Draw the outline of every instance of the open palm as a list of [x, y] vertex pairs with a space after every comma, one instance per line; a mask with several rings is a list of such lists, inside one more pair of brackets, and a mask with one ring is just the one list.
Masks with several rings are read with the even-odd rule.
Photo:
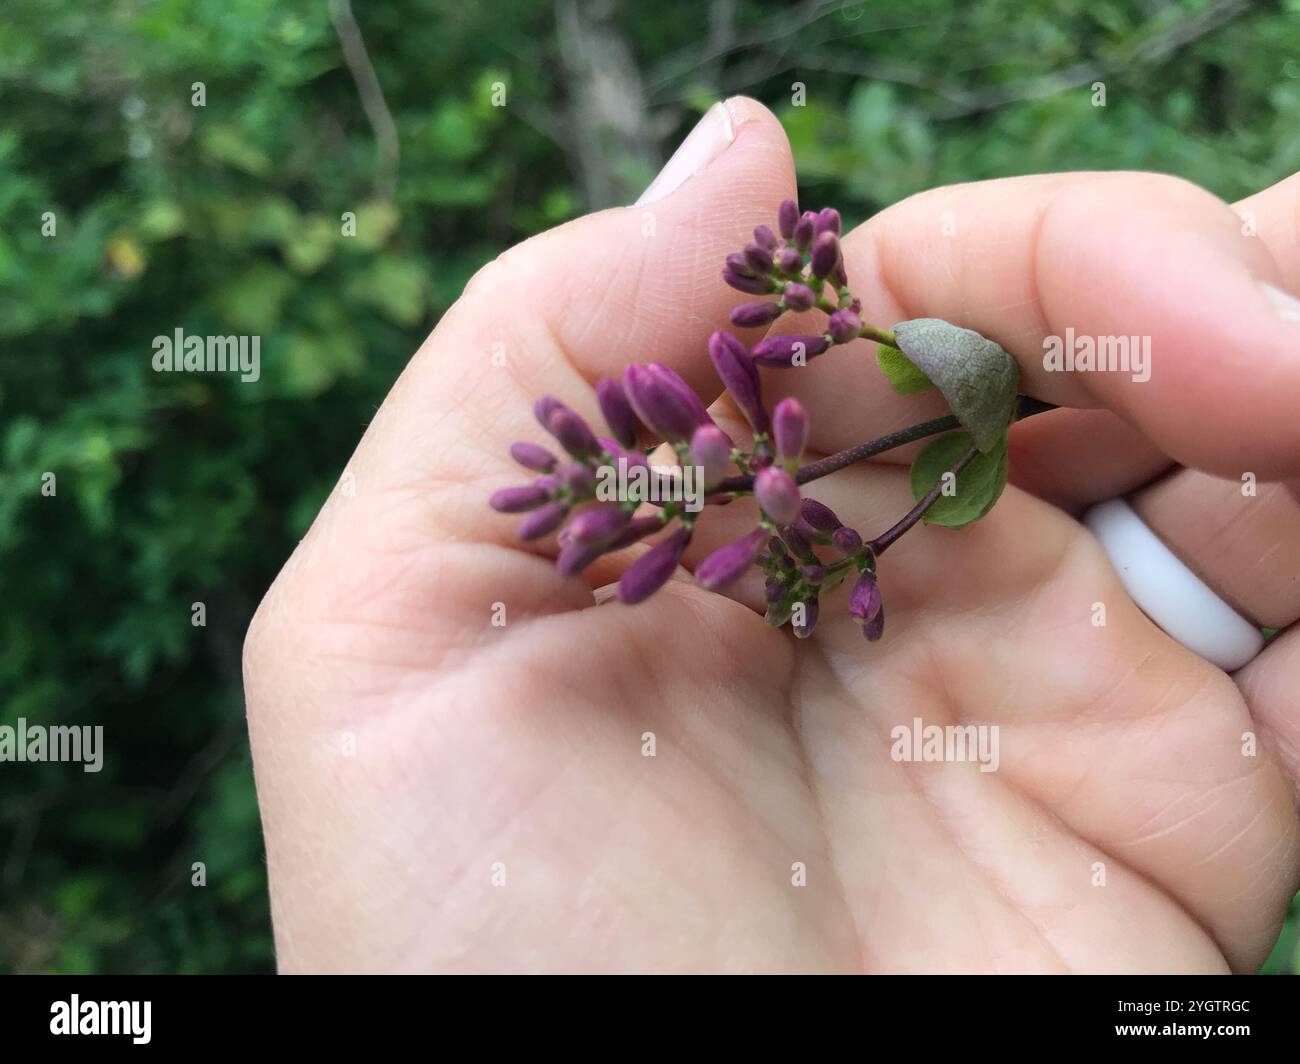
[[[1288, 632], [1233, 680], [1173, 642], [1129, 603], [1102, 552], [1069, 512], [1142, 483], [1176, 460], [1227, 474], [1246, 467], [1265, 477], [1300, 476], [1300, 434], [1277, 390], [1298, 394], [1300, 366], [1278, 365], [1283, 326], [1237, 314], [1231, 329], [1266, 370], [1231, 381], [1251, 415], [1212, 401], [1225, 382], [1204, 380], [1227, 339], [1220, 309], [1239, 302], [1252, 274], [1294, 288], [1300, 263], [1236, 240], [1229, 209], [1193, 187], [1141, 174], [1044, 177], [935, 191], [888, 211], [845, 241], [849, 275], [874, 321], [940, 315], [993, 336], [1022, 360], [1024, 390], [1061, 404], [1111, 408], [1055, 412], [1013, 429], [1013, 486], [988, 517], [963, 531], [915, 528], [880, 563], [888, 620], [882, 642], [868, 645], [832, 595], [812, 640], [769, 629], [745, 599], [702, 592], [686, 569], [753, 522], [741, 503], [706, 516], [684, 570], [647, 604], [625, 608], [601, 592], [626, 557], [567, 581], [484, 506], [489, 491], [513, 480], [506, 445], [530, 437], [530, 400], [549, 393], [594, 416], [591, 382], [633, 360], [667, 361], [709, 397], [718, 392], [702, 343], [732, 303], [716, 276], [720, 259], [792, 189], [792, 168], [781, 128], [754, 102], [734, 100], [730, 147], [663, 201], [588, 217], [518, 247], [480, 273], [395, 386], [326, 507], [259, 609], [245, 650], [250, 722], [268, 851], [278, 955], [282, 970], [1248, 971], [1265, 957], [1300, 871], [1294, 794], [1298, 648]], [[929, 397], [894, 397], [862, 342], [764, 383], [798, 392], [813, 414], [816, 449], [826, 453], [939, 412]], [[1145, 383], [1042, 373], [1041, 337], [1071, 327], [1088, 334], [1150, 333], [1176, 354]], [[837, 473], [809, 490], [866, 534], [881, 531], [911, 505], [905, 465], [881, 461]], [[895, 760], [893, 730], [916, 722], [997, 726], [997, 771], [969, 762]], [[1216, 267], [1209, 279], [1185, 268], [1194, 253]]]

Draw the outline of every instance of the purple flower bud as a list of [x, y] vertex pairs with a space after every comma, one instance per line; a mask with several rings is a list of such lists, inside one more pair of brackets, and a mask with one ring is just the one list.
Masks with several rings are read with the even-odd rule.
[[710, 357], [721, 381], [756, 433], [766, 432], [769, 424], [768, 414], [762, 404], [760, 381], [757, 369], [747, 350], [735, 337], [725, 331], [717, 331], [709, 338], [708, 347]]
[[510, 454], [515, 461], [526, 468], [541, 473], [549, 473], [556, 467], [557, 459], [549, 451], [538, 445], [524, 440], [511, 445]]
[[779, 336], [768, 337], [758, 342], [753, 349], [752, 358], [761, 365], [780, 367], [785, 367], [801, 365], [827, 350], [830, 342], [823, 336], [817, 335], [787, 334]]
[[882, 608], [882, 598], [877, 580], [873, 571], [863, 572], [851, 591], [849, 603], [849, 613], [855, 620], [864, 625], [873, 620]]
[[801, 251], [807, 251], [816, 234], [815, 228], [816, 216], [813, 212], [804, 212], [795, 227], [793, 237], [796, 247]]
[[744, 248], [743, 255], [745, 263], [754, 274], [763, 275], [771, 271], [773, 266], [773, 259], [771, 253], [757, 243], [750, 243]]
[[670, 386], [663, 375], [653, 372], [653, 367], [633, 364], [626, 368], [623, 379], [625, 392], [637, 416], [655, 433], [673, 442], [688, 440], [700, 422], [692, 405], [681, 396], [676, 389]]
[[816, 233], [831, 232], [838, 235], [841, 231], [841, 218], [839, 212], [833, 208], [828, 207], [819, 212], [815, 224]]
[[811, 636], [818, 620], [819, 612], [819, 599], [815, 597], [802, 603], [803, 610], [793, 610], [793, 620], [792, 629], [795, 636], [801, 639]]
[[651, 363], [648, 367], [652, 375], [676, 396], [691, 412], [696, 424], [712, 424], [713, 422], [702, 400], [680, 375], [668, 367], [658, 363]]
[[754, 494], [762, 510], [778, 525], [786, 525], [792, 523], [799, 516], [800, 500], [799, 489], [793, 478], [784, 470], [773, 465], [760, 471], [754, 479]]
[[783, 568], [790, 569], [794, 568], [794, 563], [790, 556], [787, 548], [779, 537], [774, 536], [769, 539], [767, 546], [768, 550]]
[[690, 529], [680, 528], [670, 536], [657, 544], [639, 558], [625, 571], [618, 584], [618, 592], [620, 600], [629, 605], [639, 603], [654, 594], [671, 578], [690, 539]]
[[756, 272], [749, 264], [742, 253], [738, 252], [728, 253], [724, 262], [724, 268], [742, 277], [751, 278], [755, 277]]
[[806, 530], [793, 525], [781, 530], [782, 537], [792, 553], [803, 562], [816, 562], [816, 558], [811, 549], [812, 539]]
[[833, 312], [828, 321], [827, 330], [836, 344], [848, 343], [860, 336], [863, 323], [858, 315], [848, 309], [843, 309]]
[[557, 440], [566, 451], [575, 458], [584, 458], [596, 453], [599, 449], [593, 432], [584, 420], [572, 410], [564, 409], [551, 414], [550, 427]]
[[798, 282], [791, 281], [787, 283], [783, 291], [783, 301], [788, 309], [797, 312], [803, 312], [812, 308], [816, 301], [816, 295], [810, 287]]
[[534, 404], [533, 409], [535, 418], [541, 426], [549, 431], [549, 418], [556, 410], [564, 408], [564, 404], [553, 397], [545, 396], [538, 399]]
[[801, 503], [800, 518], [808, 523], [810, 527], [820, 532], [831, 533], [842, 527], [842, 523], [832, 509], [820, 501], [806, 497]]
[[583, 571], [605, 552], [605, 546], [598, 543], [583, 543], [572, 541], [564, 542], [562, 533], [562, 547], [556, 559], [556, 569], [564, 576], [573, 576]]
[[576, 462], [568, 462], [561, 466], [558, 471], [560, 482], [567, 486], [572, 494], [580, 499], [594, 494], [596, 483], [594, 472], [586, 465]]
[[835, 547], [846, 555], [855, 555], [861, 550], [863, 542], [859, 533], [854, 529], [847, 526], [843, 526], [835, 530], [832, 536], [832, 542]]
[[611, 433], [624, 447], [635, 447], [638, 428], [636, 416], [620, 383], [616, 380], [605, 378], [598, 382], [596, 390], [598, 402], [604, 419]]
[[883, 630], [885, 621], [885, 614], [882, 605], [873, 618], [862, 626], [864, 635], [868, 641], [876, 641], [880, 639], [883, 634]]
[[717, 590], [735, 582], [753, 564], [770, 534], [760, 527], [738, 540], [714, 551], [697, 566], [695, 573], [697, 583], [709, 590]]
[[831, 232], [822, 232], [815, 240], [812, 246], [811, 257], [811, 263], [813, 274], [819, 278], [827, 277], [834, 269], [840, 260], [841, 254], [838, 235]]
[[584, 458], [598, 450], [595, 437], [584, 420], [561, 402], [551, 397], [545, 397], [538, 400], [534, 407], [536, 417], [546, 430], [553, 435], [566, 451], [576, 458]]
[[775, 251], [779, 242], [777, 236], [769, 226], [765, 225], [759, 225], [753, 230], [754, 242], [769, 252]]
[[782, 314], [782, 308], [779, 302], [773, 301], [755, 301], [741, 304], [734, 308], [730, 314], [730, 319], [733, 324], [740, 327], [754, 327], [769, 324]]
[[845, 289], [848, 283], [845, 265], [842, 254], [836, 265], [829, 276], [829, 280], [836, 289]]
[[614, 504], [608, 504], [583, 511], [575, 516], [566, 527], [566, 543], [597, 544], [606, 544], [619, 534], [630, 520], [631, 513]]
[[794, 606], [783, 598], [769, 605], [764, 618], [765, 622], [770, 626], [777, 628], [784, 626], [790, 620]]
[[779, 401], [773, 412], [772, 422], [774, 439], [778, 454], [782, 458], [796, 463], [802, 455], [808, 440], [810, 428], [808, 414], [802, 404], [792, 396]]
[[728, 268], [723, 270], [722, 275], [724, 282], [734, 289], [750, 295], [762, 295], [769, 294], [772, 290], [771, 282], [766, 278], [747, 277]]
[[722, 480], [726, 475], [731, 463], [732, 441], [715, 425], [704, 425], [695, 430], [691, 442], [691, 451], [693, 460], [703, 471], [704, 485], [707, 489]]
[[521, 523], [518, 529], [518, 535], [524, 542], [540, 538], [548, 534], [558, 527], [568, 513], [569, 505], [565, 502], [559, 500], [550, 502], [529, 514]]
[[793, 248], [786, 248], [780, 253], [779, 260], [781, 268], [785, 273], [793, 275], [799, 273], [803, 266], [803, 258], [800, 252]]
[[825, 544], [830, 542], [830, 534], [814, 528], [801, 514], [789, 527], [801, 534], [806, 542], [817, 544]]
[[631, 519], [623, 529], [605, 548], [609, 551], [620, 549], [638, 541], [646, 536], [658, 531], [664, 527], [663, 521], [657, 515]]
[[549, 491], [535, 484], [500, 489], [492, 494], [489, 501], [491, 508], [502, 513], [519, 513], [533, 510], [550, 501]]
[[785, 199], [778, 207], [778, 226], [783, 237], [789, 239], [793, 237], [795, 228], [799, 220], [799, 211], [794, 199]]
[[809, 564], [801, 567], [801, 571], [804, 579], [810, 584], [817, 585], [821, 584], [824, 579], [825, 574], [824, 567], [818, 564]]
[[772, 576], [765, 581], [764, 592], [765, 601], [772, 603], [778, 601], [783, 595], [785, 591], [785, 581], [778, 577]]
[[561, 481], [560, 476], [553, 474], [549, 474], [536, 478], [533, 482], [534, 485], [546, 491], [549, 497], [554, 497]]

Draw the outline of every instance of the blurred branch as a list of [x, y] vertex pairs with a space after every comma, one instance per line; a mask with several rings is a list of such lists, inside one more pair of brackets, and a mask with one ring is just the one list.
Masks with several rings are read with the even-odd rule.
[[[633, 52], [614, 18], [614, 4], [608, 0], [556, 0], [557, 40], [569, 87], [569, 134], [579, 167], [579, 177], [589, 210], [632, 202], [639, 191], [635, 169], [654, 173], [656, 158], [654, 139], [649, 128], [639, 70]], [[640, 168], [628, 168], [629, 162], [641, 164]]]
[[1207, 36], [1250, 9], [1249, 0], [1217, 0], [1202, 11], [1158, 31], [1149, 26], [1138, 31], [1136, 43], [1126, 42], [1115, 49], [1111, 56], [1103, 60], [1074, 64], [1063, 70], [1024, 79], [1007, 85], [950, 95], [951, 106], [939, 112], [936, 117], [947, 119], [961, 117], [995, 109], [1009, 104], [1044, 98], [1103, 79], [1112, 72], [1133, 64], [1159, 63], [1181, 49]]
[[725, 56], [730, 50], [736, 35], [737, 0], [712, 0], [709, 9], [709, 32], [707, 44], [707, 53], [714, 57], [707, 65], [706, 77], [711, 86], [720, 83]]
[[646, 91], [648, 100], [659, 100], [661, 91], [703, 69], [714, 66], [719, 67], [732, 53], [755, 50], [770, 52], [773, 41], [786, 45], [793, 36], [826, 15], [854, 6], [858, 0], [806, 0], [792, 10], [765, 20], [747, 33], [731, 35], [729, 39], [718, 39], [712, 32], [702, 48], [695, 46], [678, 51], [656, 65], [648, 78]]
[[901, 30], [908, 26], [875, 26], [813, 40], [793, 38], [829, 15], [857, 5], [850, 3], [809, 0], [794, 13], [772, 18], [750, 33], [737, 37], [719, 53], [711, 44], [702, 51], [680, 52], [660, 65], [649, 82], [648, 95], [662, 101], [664, 91], [710, 63], [720, 62], [729, 54], [745, 53], [746, 61], [717, 82], [720, 94], [733, 93], [789, 70], [812, 70], [898, 84], [933, 94], [944, 103], [932, 113], [934, 118], [953, 119], [988, 111], [1015, 103], [1045, 98], [1093, 82], [1129, 65], [1160, 62], [1252, 9], [1249, 0], [1215, 0], [1202, 10], [1167, 26], [1167, 7], [1105, 58], [1078, 62], [1062, 69], [1020, 79], [1008, 84], [972, 89], [951, 86], [921, 67], [888, 60], [826, 53], [828, 47], [851, 36]]
[[330, 7], [331, 20], [340, 43], [346, 64], [357, 88], [366, 117], [375, 135], [377, 151], [375, 190], [381, 198], [391, 200], [394, 194], [400, 151], [397, 130], [351, 8], [350, 0], [331, 0]]

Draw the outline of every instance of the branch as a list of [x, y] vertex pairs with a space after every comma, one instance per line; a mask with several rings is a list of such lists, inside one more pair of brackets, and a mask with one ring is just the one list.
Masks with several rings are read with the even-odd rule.
[[383, 93], [351, 8], [350, 0], [331, 0], [330, 9], [331, 20], [340, 42], [345, 62], [357, 88], [366, 117], [375, 135], [377, 152], [375, 192], [384, 199], [391, 200], [394, 194], [400, 149], [396, 126], [384, 98]]
[[[912, 442], [947, 431], [962, 427], [955, 415], [946, 415], [875, 438], [802, 467], [796, 472], [795, 481], [801, 485], [816, 480], [861, 461]], [[1013, 422], [1056, 408], [1053, 404], [1021, 394], [1018, 399]], [[752, 490], [755, 476], [742, 474], [727, 478], [719, 483], [709, 494], [739, 493]]]

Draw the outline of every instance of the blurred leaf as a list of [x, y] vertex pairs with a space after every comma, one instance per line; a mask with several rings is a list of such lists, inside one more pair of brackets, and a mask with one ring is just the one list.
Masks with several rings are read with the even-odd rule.
[[200, 142], [206, 155], [212, 160], [257, 177], [264, 177], [271, 168], [271, 160], [267, 154], [247, 140], [237, 127], [227, 124], [205, 126], [200, 134]]
[[419, 321], [424, 309], [427, 289], [427, 279], [423, 270], [417, 263], [386, 254], [376, 259], [362, 272], [354, 276], [349, 286], [349, 295], [354, 299], [375, 307], [396, 324], [410, 326]]
[[213, 297], [213, 303], [229, 326], [251, 335], [273, 330], [279, 325], [285, 302], [296, 285], [292, 275], [283, 270], [265, 263], [257, 263], [217, 290]]

